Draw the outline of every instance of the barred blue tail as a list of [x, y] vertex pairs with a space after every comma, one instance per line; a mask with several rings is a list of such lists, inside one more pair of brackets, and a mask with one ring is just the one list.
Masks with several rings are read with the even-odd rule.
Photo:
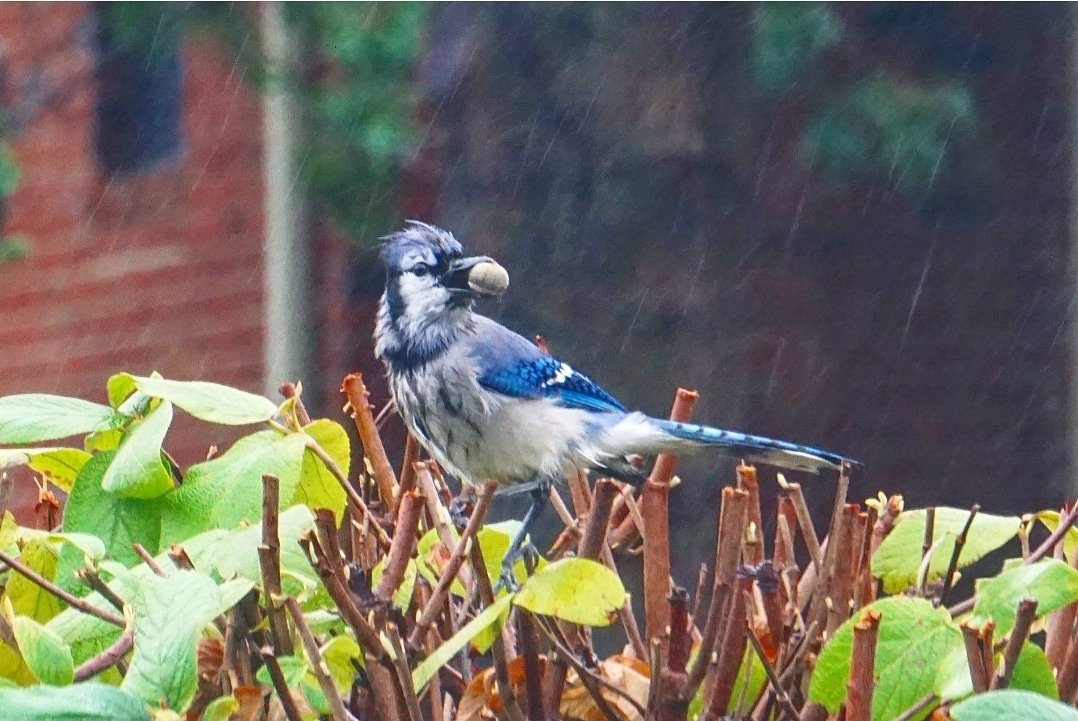
[[669, 435], [681, 440], [703, 444], [744, 460], [757, 461], [784, 468], [818, 473], [822, 469], [840, 469], [844, 463], [860, 468], [860, 463], [845, 458], [841, 455], [787, 442], [695, 424], [656, 419], [651, 419], [656, 426]]

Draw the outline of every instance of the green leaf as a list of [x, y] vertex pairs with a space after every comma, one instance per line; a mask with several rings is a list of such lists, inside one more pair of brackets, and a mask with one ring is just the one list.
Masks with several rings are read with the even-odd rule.
[[60, 636], [40, 623], [26, 616], [15, 616], [11, 621], [12, 630], [26, 664], [40, 682], [57, 686], [64, 686], [72, 683], [74, 676], [74, 664], [70, 649]]
[[[1061, 519], [1059, 511], [1047, 510], [1036, 513], [1035, 518], [1043, 524], [1050, 533], [1054, 533], [1057, 529]], [[1078, 549], [1078, 528], [1071, 526], [1067, 531], [1064, 537], [1063, 542], [1065, 558], [1069, 560], [1073, 559], [1076, 549]]]
[[0, 688], [0, 706], [5, 718], [23, 721], [152, 721], [144, 703], [126, 692], [99, 682], [90, 681], [65, 687], [37, 686], [26, 688]]
[[232, 695], [220, 697], [208, 704], [201, 717], [201, 721], [228, 721], [232, 714], [239, 710], [240, 706], [239, 701]]
[[[433, 586], [438, 583], [438, 566], [432, 563], [432, 550], [436, 548], [448, 554], [449, 550], [445, 549], [436, 528], [431, 528], [421, 537], [417, 545], [417, 567], [420, 575]], [[450, 592], [463, 599], [468, 593], [459, 579], [455, 577], [450, 587]], [[459, 540], [459, 533], [450, 525], [450, 533], [455, 542]], [[448, 555], [444, 558], [448, 560]]]
[[22, 444], [53, 440], [105, 430], [118, 425], [124, 420], [109, 407], [80, 399], [44, 394], [24, 394], [0, 397], [0, 444]]
[[[229, 530], [217, 529], [205, 532], [184, 541], [182, 545], [196, 567], [224, 578], [236, 576], [261, 584], [261, 573], [257, 551], [261, 541], [262, 527], [261, 523], [244, 528]], [[297, 505], [282, 512], [277, 523], [280, 542], [283, 591], [289, 595], [298, 595], [304, 590], [318, 585], [317, 575], [311, 567], [298, 541], [301, 534], [314, 527], [312, 514], [306, 507]]]
[[539, 569], [526, 580], [514, 597], [514, 604], [537, 614], [556, 617], [566, 621], [593, 626], [606, 626], [613, 622], [616, 613], [627, 602], [628, 596], [617, 574], [599, 562], [581, 558], [564, 558]]
[[144, 417], [132, 423], [125, 433], [123, 439], [102, 479], [102, 486], [105, 491], [124, 497], [145, 499], [160, 496], [173, 489], [174, 483], [171, 475], [161, 459], [162, 442], [172, 421], [173, 412], [171, 404], [166, 401], [160, 403]]
[[356, 641], [348, 636], [341, 635], [333, 637], [320, 649], [323, 659], [336, 687], [342, 692], [347, 691], [351, 686], [356, 676], [356, 672], [353, 661], [363, 664], [363, 658], [361, 650]]
[[168, 506], [162, 522], [162, 548], [212, 528], [234, 528], [244, 521], [255, 523], [261, 518], [262, 474], [274, 474], [280, 479], [280, 495], [282, 499], [292, 499], [299, 481], [305, 445], [305, 435], [297, 433], [283, 435], [272, 429], [255, 433], [240, 439], [223, 455], [189, 468], [181, 487], [163, 497]]
[[[111, 557], [130, 567], [141, 560], [133, 549], [133, 544], [138, 542], [154, 555], [158, 552], [161, 532], [161, 518], [165, 505], [161, 499], [143, 499], [122, 497], [105, 491], [101, 483], [107, 471], [114, 466], [115, 451], [108, 451], [93, 457], [85, 464], [75, 480], [64, 509], [63, 524], [64, 530], [92, 534], [103, 541]], [[75, 560], [81, 562], [81, 553]]]
[[[872, 560], [872, 573], [883, 582], [884, 591], [889, 594], [900, 593], [916, 581], [921, 562], [926, 518], [926, 509], [901, 512], [891, 533], [884, 539]], [[1014, 538], [1022, 520], [1017, 517], [1005, 517], [979, 512], [975, 517], [966, 541], [958, 560], [958, 568], [966, 567]], [[969, 510], [944, 507], [936, 507], [933, 531], [933, 543], [946, 536], [935, 550], [929, 566], [928, 580], [943, 578], [953, 552], [956, 538], [968, 520]]]
[[64, 491], [69, 492], [73, 481], [80, 468], [90, 458], [90, 454], [75, 448], [27, 448], [25, 449], [0, 449], [0, 469], [26, 465]]
[[123, 438], [123, 430], [119, 428], [115, 428], [107, 430], [93, 433], [86, 436], [84, 440], [84, 450], [89, 453], [111, 450], [115, 450], [119, 445]]
[[[888, 721], [901, 714], [919, 699], [934, 689], [938, 668], [952, 650], [963, 646], [961, 633], [945, 609], [935, 607], [928, 601], [920, 598], [894, 597], [880, 600], [866, 607], [881, 614], [877, 643], [875, 669], [878, 680], [872, 706], [872, 721]], [[852, 626], [858, 620], [855, 616], [843, 624], [821, 650], [809, 687], [809, 699], [824, 706], [830, 713], [836, 713], [844, 700], [852, 650]]]
[[[45, 626], [60, 636], [69, 647], [75, 664], [80, 664], [101, 652], [117, 640], [121, 632], [118, 627], [76, 609], [69, 608], [50, 620]], [[89, 595], [85, 600], [95, 606], [115, 612], [114, 608], [97, 593]]]
[[142, 580], [129, 601], [134, 614], [135, 640], [130, 666], [121, 688], [132, 693], [151, 705], [163, 702], [167, 707], [177, 711], [184, 709], [194, 694], [196, 687], [196, 641], [201, 630], [217, 616], [235, 604], [253, 585], [249, 581], [229, 582], [218, 587], [209, 576], [201, 572], [180, 570], [164, 578], [151, 575]]
[[1036, 613], [1038, 618], [1078, 599], [1078, 571], [1059, 559], [1044, 559], [1034, 564], [1017, 566], [989, 579], [984, 580], [977, 586], [977, 598], [971, 623], [978, 625], [990, 618], [996, 623], [995, 634], [1001, 638], [1008, 634], [1013, 627], [1018, 603], [1024, 599], [1033, 599], [1038, 602]]
[[109, 403], [114, 409], [120, 407], [128, 397], [137, 391], [137, 385], [133, 376], [127, 373], [120, 373], [112, 376], [107, 380], [106, 387], [106, 393]]
[[[1053, 699], [1058, 697], [1054, 672], [1043, 650], [1035, 644], [1027, 641], [1020, 650], [1009, 688], [1033, 691]], [[935, 686], [934, 693], [942, 699], [949, 701], [963, 698], [972, 694], [973, 690], [968, 661], [964, 647], [957, 647], [950, 652], [938, 671]], [[1002, 653], [996, 653], [996, 667], [1001, 661]]]
[[[291, 503], [301, 503], [312, 509], [324, 508], [332, 510], [339, 524], [343, 517], [343, 512], [346, 502], [346, 494], [341, 485], [324, 464], [309, 448], [304, 453], [300, 481]], [[350, 461], [350, 446], [348, 434], [342, 426], [330, 419], [319, 419], [304, 427], [303, 431], [315, 441], [334, 461], [346, 478], [348, 478]]]
[[[305, 674], [310, 670], [305, 658], [292, 655], [277, 658], [285, 683], [288, 688], [294, 688], [299, 684]], [[262, 684], [268, 686], [272, 684], [267, 666], [261, 666], [256, 675], [256, 679]]]
[[[392, 606], [405, 612], [410, 604], [415, 584], [418, 574], [418, 569], [415, 559], [409, 559], [400, 585], [393, 594], [392, 600]], [[371, 571], [371, 586], [376, 588], [384, 570], [386, 558], [382, 558]]]
[[504, 612], [508, 610], [512, 600], [511, 596], [505, 595], [486, 608], [415, 667], [412, 673], [412, 680], [418, 694], [440, 668], [446, 664], [458, 653], [479, 633], [499, 620]]
[[974, 696], [950, 708], [950, 716], [956, 721], [1014, 721], [1018, 719], [1035, 719], [1039, 721], [1078, 721], [1078, 710], [1071, 706], [1052, 700], [1033, 692], [1007, 689], [992, 691]]
[[198, 381], [178, 381], [159, 378], [130, 376], [138, 389], [147, 395], [169, 401], [195, 417], [208, 422], [226, 425], [246, 425], [267, 421], [276, 414], [277, 406], [269, 400], [261, 396], [220, 384]]

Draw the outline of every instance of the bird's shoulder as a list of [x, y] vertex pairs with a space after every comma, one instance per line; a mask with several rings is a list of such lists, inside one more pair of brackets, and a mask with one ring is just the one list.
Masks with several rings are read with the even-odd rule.
[[479, 316], [474, 330], [473, 357], [480, 371], [479, 383], [485, 388], [508, 396], [520, 398], [549, 398], [569, 407], [595, 411], [625, 411], [623, 405], [586, 375], [573, 369], [569, 364], [547, 353], [520, 335], [485, 317]]

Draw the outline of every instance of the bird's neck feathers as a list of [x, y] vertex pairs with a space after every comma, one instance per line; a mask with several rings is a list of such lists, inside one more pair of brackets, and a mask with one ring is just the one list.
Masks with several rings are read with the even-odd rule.
[[460, 336], [474, 328], [475, 320], [470, 303], [463, 305], [448, 303], [443, 299], [431, 298], [418, 302], [411, 298], [407, 303], [402, 297], [399, 285], [390, 282], [380, 300], [375, 333], [375, 354], [385, 363], [391, 373], [409, 371], [420, 367], [443, 354]]

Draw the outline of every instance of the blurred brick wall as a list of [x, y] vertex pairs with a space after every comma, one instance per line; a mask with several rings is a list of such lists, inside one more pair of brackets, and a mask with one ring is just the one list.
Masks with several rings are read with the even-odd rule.
[[[107, 376], [123, 370], [144, 374], [156, 370], [171, 378], [212, 380], [258, 392], [262, 389], [263, 345], [261, 109], [259, 99], [226, 48], [203, 38], [187, 42], [182, 51], [182, 135], [180, 156], [145, 173], [104, 178], [96, 161], [92, 140], [95, 85], [93, 73], [93, 17], [89, 4], [0, 4], [0, 43], [6, 78], [5, 102], [28, 113], [25, 124], [12, 135], [12, 146], [22, 178], [8, 205], [4, 233], [23, 235], [31, 249], [27, 257], [0, 266], [0, 393], [52, 392], [103, 401]], [[315, 245], [320, 257], [314, 319], [302, 320], [326, 327], [333, 343], [316, 352], [321, 377], [307, 381], [309, 404], [326, 407], [347, 363], [346, 285], [339, 278], [348, 267], [344, 239], [321, 232]], [[226, 447], [239, 432], [195, 422], [180, 412], [165, 446], [183, 464], [200, 460], [210, 443]], [[24, 509], [31, 485], [20, 483]]]

